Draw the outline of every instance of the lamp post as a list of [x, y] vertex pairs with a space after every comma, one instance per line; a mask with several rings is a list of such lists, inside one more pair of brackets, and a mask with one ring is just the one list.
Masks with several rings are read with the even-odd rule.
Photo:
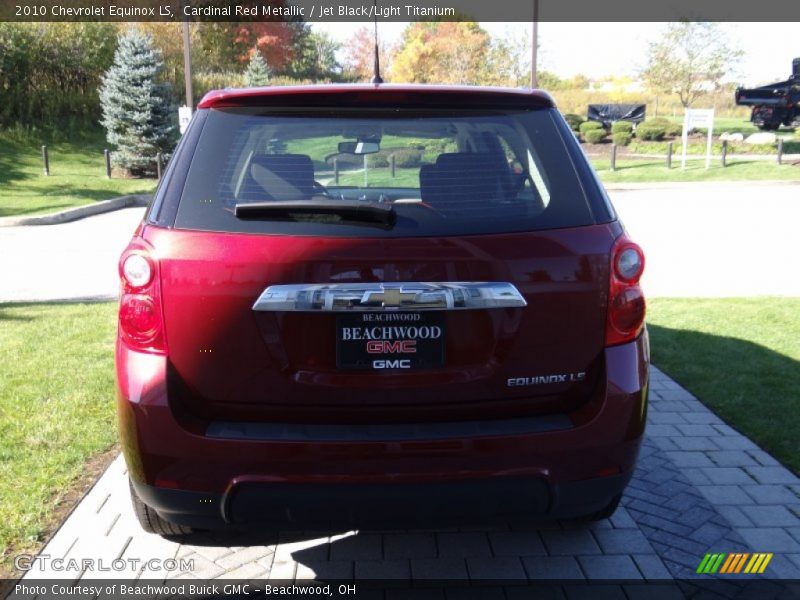
[[184, 63], [185, 91], [186, 97], [186, 105], [193, 110], [193, 95], [192, 84], [191, 61], [190, 34], [189, 23], [185, 19], [182, 23]]
[[532, 34], [531, 74], [531, 88], [538, 88], [537, 58], [538, 36], [538, 22], [539, 18], [538, 14], [539, 8], [539, 0], [533, 0], [533, 11]]

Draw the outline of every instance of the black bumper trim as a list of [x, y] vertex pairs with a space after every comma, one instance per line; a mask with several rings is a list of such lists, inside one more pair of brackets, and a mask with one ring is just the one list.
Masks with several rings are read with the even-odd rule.
[[521, 435], [569, 429], [574, 428], [571, 419], [565, 413], [543, 416], [487, 421], [438, 423], [365, 425], [253, 423], [215, 421], [210, 423], [206, 431], [206, 437], [226, 439], [276, 441], [395, 441], [434, 440], [496, 436]]
[[160, 488], [139, 483], [132, 484], [140, 498], [166, 519], [175, 523], [197, 528], [218, 529], [231, 526], [256, 525], [305, 528], [314, 527], [362, 526], [397, 527], [424, 523], [445, 524], [475, 522], [498, 516], [537, 518], [545, 520], [586, 516], [602, 509], [625, 489], [632, 472], [608, 477], [551, 485], [543, 478], [508, 478], [426, 482], [422, 483], [328, 484], [242, 483], [224, 495]]

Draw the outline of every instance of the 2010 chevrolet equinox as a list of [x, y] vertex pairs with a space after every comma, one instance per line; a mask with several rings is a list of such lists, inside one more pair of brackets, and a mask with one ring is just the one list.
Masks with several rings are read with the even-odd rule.
[[550, 518], [601, 517], [611, 515], [632, 473], [645, 424], [649, 358], [644, 299], [639, 283], [645, 261], [641, 250], [627, 236], [583, 152], [547, 93], [487, 88], [357, 85], [227, 90], [209, 93], [201, 102], [168, 167], [153, 203], [120, 260], [121, 291], [116, 359], [119, 427], [137, 515], [144, 529], [166, 535], [247, 523], [355, 523], [440, 514], [455, 518], [520, 513]]

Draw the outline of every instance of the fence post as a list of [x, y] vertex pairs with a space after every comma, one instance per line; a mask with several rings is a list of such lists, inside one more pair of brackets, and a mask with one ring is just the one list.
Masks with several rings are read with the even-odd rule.
[[44, 172], [44, 176], [49, 176], [50, 172], [49, 167], [49, 158], [48, 149], [46, 145], [42, 145], [41, 148], [43, 162]]
[[106, 176], [109, 180], [111, 177], [111, 170], [110, 153], [108, 149], [104, 149], [104, 156], [105, 164]]
[[722, 167], [727, 167], [727, 161], [728, 141], [723, 139], [722, 143], [721, 158], [721, 163]]
[[396, 172], [396, 161], [395, 156], [393, 153], [390, 157], [390, 161], [391, 175], [392, 178], [395, 178]]
[[777, 143], [777, 164], [780, 165], [782, 164], [783, 146], [783, 138], [778, 138]]
[[333, 162], [334, 176], [334, 180], [337, 185], [339, 184], [339, 170], [338, 159], [334, 157]]
[[610, 170], [612, 171], [616, 171], [616, 166], [617, 148], [617, 144], [613, 143], [612, 142], [611, 153], [611, 157]]
[[160, 182], [162, 175], [162, 155], [161, 153], [157, 153], [156, 158], [157, 174], [157, 178]]
[[666, 166], [667, 169], [671, 169], [672, 167], [673, 142], [669, 142], [667, 147]]

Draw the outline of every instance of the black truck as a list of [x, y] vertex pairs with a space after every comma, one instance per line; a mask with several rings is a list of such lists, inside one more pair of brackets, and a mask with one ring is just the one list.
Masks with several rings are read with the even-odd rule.
[[782, 125], [791, 126], [796, 123], [800, 123], [800, 58], [795, 58], [792, 62], [792, 76], [787, 80], [751, 89], [737, 88], [735, 92], [736, 105], [752, 106], [751, 121], [761, 130], [776, 130]]

